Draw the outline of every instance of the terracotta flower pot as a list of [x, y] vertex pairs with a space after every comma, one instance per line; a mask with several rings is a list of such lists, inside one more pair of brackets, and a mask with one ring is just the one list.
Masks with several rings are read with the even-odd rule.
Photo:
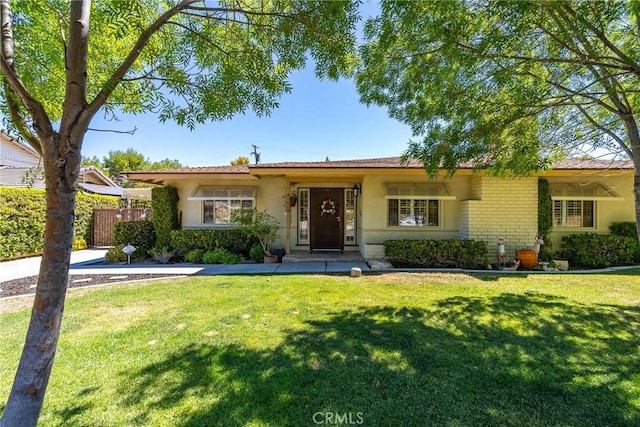
[[266, 264], [267, 263], [278, 263], [278, 256], [276, 255], [265, 255], [264, 257], [264, 261], [262, 261]]
[[516, 250], [515, 255], [515, 259], [520, 261], [520, 267], [523, 269], [530, 270], [536, 267], [538, 263], [538, 258], [536, 253], [534, 250], [530, 250]]

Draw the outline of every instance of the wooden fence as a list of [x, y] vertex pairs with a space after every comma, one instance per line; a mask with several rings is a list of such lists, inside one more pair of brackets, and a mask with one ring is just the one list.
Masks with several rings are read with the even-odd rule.
[[113, 228], [115, 223], [123, 221], [137, 221], [145, 218], [151, 220], [151, 209], [124, 208], [122, 209], [95, 209], [93, 215], [93, 246], [113, 246]]

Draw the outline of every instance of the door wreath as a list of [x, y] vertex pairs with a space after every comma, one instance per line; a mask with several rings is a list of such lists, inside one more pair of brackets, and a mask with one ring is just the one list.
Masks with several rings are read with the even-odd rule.
[[321, 211], [321, 216], [328, 215], [335, 215], [336, 211], [336, 202], [330, 198], [323, 201], [321, 207], [322, 213]]

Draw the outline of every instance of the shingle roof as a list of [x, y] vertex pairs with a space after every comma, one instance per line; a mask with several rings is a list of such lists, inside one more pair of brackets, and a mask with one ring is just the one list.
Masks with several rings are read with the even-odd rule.
[[131, 174], [174, 174], [178, 173], [197, 174], [249, 174], [249, 168], [245, 165], [234, 166], [228, 165], [226, 166], [194, 167], [180, 168], [156, 170], [137, 171], [125, 172], [121, 173], [124, 175]]
[[629, 160], [594, 159], [579, 159], [575, 158], [573, 159], [569, 159], [556, 163], [552, 169], [557, 170], [561, 170], [574, 169], [578, 170], [583, 169], [634, 169], [633, 161]]
[[[324, 169], [328, 168], [341, 169], [389, 169], [402, 168], [419, 169], [423, 167], [418, 161], [411, 159], [407, 165], [402, 165], [399, 157], [346, 160], [306, 162], [287, 162], [265, 163], [248, 165], [230, 166], [193, 167], [172, 169], [145, 171], [134, 171], [130, 174], [249, 174], [251, 170], [257, 171], [261, 169], [310, 169], [319, 168]], [[557, 163], [553, 169], [563, 170], [574, 169], [633, 169], [633, 162], [629, 160], [606, 160], [584, 159], [570, 159]], [[468, 162], [460, 165], [459, 169], [473, 169], [473, 162]]]
[[401, 167], [416, 168], [422, 168], [423, 166], [413, 159], [405, 166], [401, 165], [400, 157], [389, 157], [387, 158], [361, 159], [349, 160], [326, 161], [306, 162], [284, 162], [259, 164], [248, 166], [252, 169], [267, 168], [397, 168]]

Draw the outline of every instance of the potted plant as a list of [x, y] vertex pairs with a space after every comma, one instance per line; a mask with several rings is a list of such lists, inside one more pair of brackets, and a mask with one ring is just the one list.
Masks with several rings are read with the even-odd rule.
[[237, 210], [232, 212], [231, 217], [231, 223], [235, 225], [239, 230], [244, 231], [247, 235], [255, 237], [259, 240], [263, 250], [265, 263], [273, 263], [278, 261], [278, 256], [272, 253], [272, 245], [279, 236], [280, 224], [277, 219], [265, 211], [259, 211], [254, 208], [250, 210]]

